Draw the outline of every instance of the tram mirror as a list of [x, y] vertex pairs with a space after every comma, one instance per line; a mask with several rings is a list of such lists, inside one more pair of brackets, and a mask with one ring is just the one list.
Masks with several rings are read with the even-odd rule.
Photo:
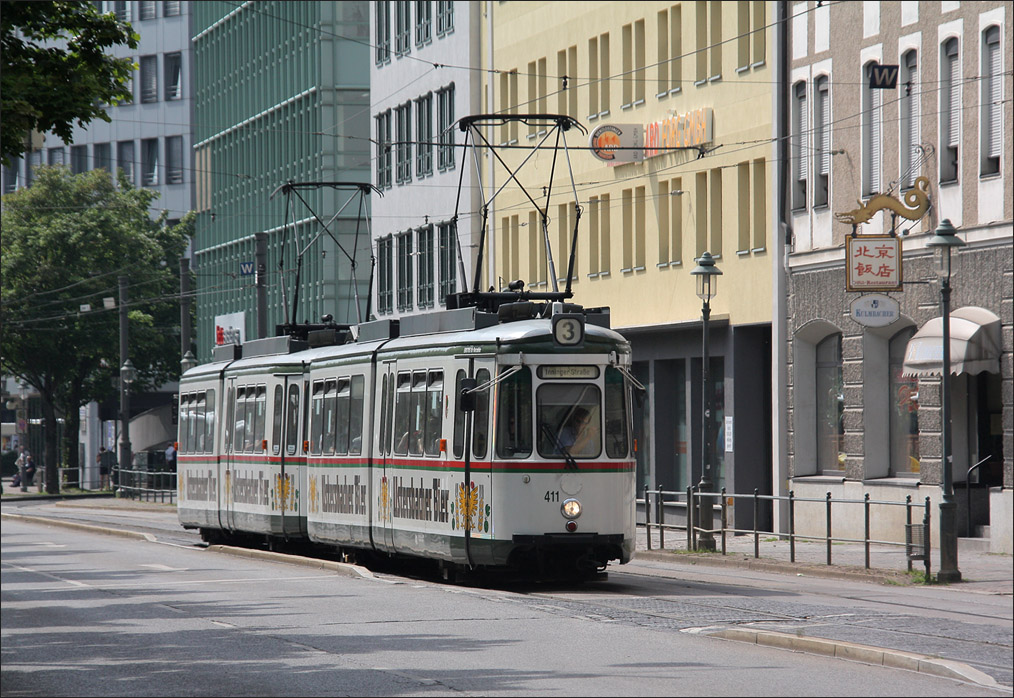
[[466, 412], [473, 412], [476, 408], [476, 397], [474, 391], [477, 385], [476, 379], [472, 378], [463, 378], [460, 383], [460, 391], [458, 397], [458, 406], [461, 411]]

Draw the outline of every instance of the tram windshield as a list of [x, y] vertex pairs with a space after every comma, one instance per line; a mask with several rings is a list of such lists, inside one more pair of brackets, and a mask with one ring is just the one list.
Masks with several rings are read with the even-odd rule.
[[540, 456], [547, 457], [595, 458], [601, 454], [601, 394], [598, 386], [586, 383], [547, 383], [540, 386], [537, 391], [538, 449]]

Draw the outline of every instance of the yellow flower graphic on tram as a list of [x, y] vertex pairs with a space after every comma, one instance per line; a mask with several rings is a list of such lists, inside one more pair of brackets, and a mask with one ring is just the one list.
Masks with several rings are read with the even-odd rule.
[[391, 521], [391, 510], [390, 487], [387, 477], [382, 477], [380, 491], [378, 497], [378, 518], [382, 521]]
[[456, 529], [466, 528], [467, 530], [482, 533], [488, 532], [488, 523], [489, 507], [484, 505], [483, 488], [478, 488], [474, 482], [467, 485], [463, 483], [456, 487], [455, 504], [453, 508], [453, 516], [452, 527]]
[[316, 513], [320, 510], [317, 498], [318, 497], [317, 484], [317, 476], [310, 476], [309, 481], [309, 505], [310, 513]]

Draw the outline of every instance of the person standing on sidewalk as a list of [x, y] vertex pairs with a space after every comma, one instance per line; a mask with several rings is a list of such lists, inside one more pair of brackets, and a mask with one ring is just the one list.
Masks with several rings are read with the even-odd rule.
[[109, 483], [110, 473], [114, 458], [114, 454], [101, 445], [96, 460], [99, 466], [100, 478], [100, 489], [103, 490], [109, 489]]
[[20, 490], [23, 492], [27, 492], [28, 490], [26, 478], [26, 473], [27, 461], [26, 452], [23, 446], [20, 449], [19, 455], [16, 462], [18, 469]]

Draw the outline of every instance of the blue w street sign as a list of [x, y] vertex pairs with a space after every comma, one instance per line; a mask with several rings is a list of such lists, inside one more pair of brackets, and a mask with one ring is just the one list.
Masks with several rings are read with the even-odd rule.
[[874, 64], [871, 68], [870, 72], [869, 85], [869, 89], [896, 89], [899, 70], [899, 65], [882, 65]]
[[254, 273], [254, 262], [240, 262], [240, 274], [244, 276], [251, 275]]

